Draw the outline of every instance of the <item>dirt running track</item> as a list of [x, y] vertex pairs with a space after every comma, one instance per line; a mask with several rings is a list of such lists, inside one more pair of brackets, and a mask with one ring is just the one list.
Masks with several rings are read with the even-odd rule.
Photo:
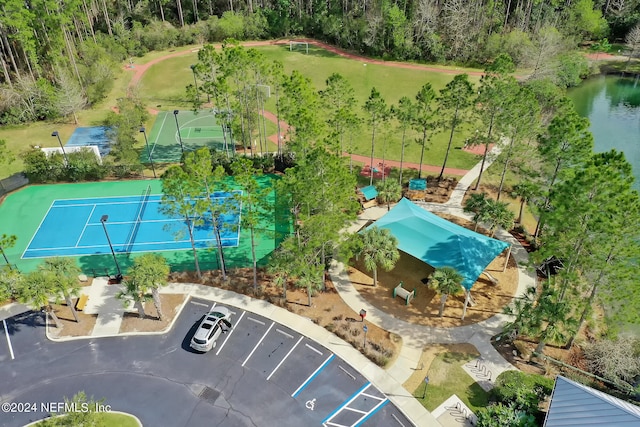
[[[362, 61], [369, 63], [398, 68], [413, 69], [429, 71], [454, 75], [464, 73], [461, 71], [445, 68], [429, 66], [424, 65], [374, 59], [354, 54], [319, 41], [313, 39], [303, 38], [290, 41], [302, 41], [310, 43], [341, 56], [355, 60]], [[127, 68], [127, 70], [132, 70], [134, 74], [129, 84], [129, 90], [138, 85], [144, 74], [150, 67], [170, 58], [196, 53], [199, 49], [195, 48], [190, 50], [175, 52], [162, 57], [156, 58], [144, 64], [139, 65], [135, 65], [135, 68]], [[289, 44], [290, 39], [278, 39], [280, 40], [242, 42], [241, 45], [248, 47]], [[467, 170], [451, 168], [445, 168], [445, 174], [461, 176], [465, 174]], [[440, 172], [440, 166], [423, 165], [421, 170], [429, 172]], [[353, 160], [368, 165], [370, 161], [369, 157], [353, 155]], [[289, 126], [284, 122], [280, 120], [281, 130], [285, 141]], [[265, 111], [264, 117], [276, 124], [277, 119], [275, 115]], [[419, 165], [405, 162], [403, 167], [417, 169]], [[391, 166], [398, 166], [400, 162], [385, 160], [385, 164]], [[471, 72], [467, 71], [467, 75], [482, 76], [483, 72]], [[278, 139], [277, 135], [273, 135], [268, 138], [276, 144]], [[149, 107], [150, 114], [157, 114], [159, 111]], [[374, 165], [380, 164], [382, 159], [374, 158]], [[217, 48], [221, 48], [221, 43], [213, 44]], [[471, 152], [476, 152], [472, 148]]]

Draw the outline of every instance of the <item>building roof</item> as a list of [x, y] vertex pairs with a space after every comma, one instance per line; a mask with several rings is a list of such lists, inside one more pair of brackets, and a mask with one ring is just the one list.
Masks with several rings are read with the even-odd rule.
[[382, 229], [388, 229], [398, 240], [398, 249], [415, 257], [436, 268], [447, 266], [455, 268], [464, 278], [462, 285], [467, 289], [471, 289], [474, 283], [490, 262], [509, 246], [507, 243], [485, 236], [441, 218], [403, 198], [393, 209], [369, 227], [375, 226]]
[[584, 426], [591, 427], [636, 427], [640, 426], [640, 407], [561, 376], [557, 376], [548, 412], [545, 420], [544, 427]]

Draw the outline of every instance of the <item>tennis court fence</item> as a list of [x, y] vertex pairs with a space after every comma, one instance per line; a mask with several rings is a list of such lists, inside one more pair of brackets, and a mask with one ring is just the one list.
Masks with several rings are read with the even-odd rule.
[[147, 203], [152, 191], [151, 184], [146, 189], [142, 194], [141, 199], [141, 203], [135, 219], [135, 222], [131, 233], [128, 240], [127, 249], [127, 254], [130, 254], [132, 250], [135, 243], [135, 239], [139, 230]]
[[29, 181], [25, 174], [21, 172], [19, 172], [7, 178], [0, 180], [0, 196], [4, 196], [10, 192], [25, 186], [29, 184]]

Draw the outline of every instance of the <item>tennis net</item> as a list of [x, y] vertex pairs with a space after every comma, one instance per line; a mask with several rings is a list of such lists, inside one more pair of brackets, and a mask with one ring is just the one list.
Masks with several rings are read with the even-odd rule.
[[148, 201], [151, 193], [151, 187], [149, 184], [147, 188], [141, 197], [141, 203], [136, 216], [135, 220], [134, 225], [130, 234], [127, 245], [127, 253], [131, 253], [132, 250], [135, 243], [135, 239], [139, 230], [143, 215]]

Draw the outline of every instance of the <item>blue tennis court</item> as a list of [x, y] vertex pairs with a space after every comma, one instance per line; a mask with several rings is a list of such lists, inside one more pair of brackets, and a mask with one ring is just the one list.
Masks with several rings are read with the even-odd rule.
[[[120, 253], [150, 252], [192, 249], [184, 218], [168, 216], [160, 210], [161, 195], [150, 195], [150, 186], [147, 192], [137, 196], [132, 196], [54, 200], [21, 258], [39, 258], [57, 256], [73, 256], [107, 254], [112, 253], [106, 235], [110, 238], [114, 251]], [[224, 205], [226, 213], [221, 215], [219, 231], [222, 245], [226, 247], [238, 246], [240, 231], [239, 225], [241, 206], [228, 192], [216, 192], [210, 196], [215, 204]], [[196, 226], [193, 231], [197, 248], [215, 247], [215, 236], [210, 222], [205, 221], [202, 225]], [[103, 225], [100, 219], [108, 215]]]

